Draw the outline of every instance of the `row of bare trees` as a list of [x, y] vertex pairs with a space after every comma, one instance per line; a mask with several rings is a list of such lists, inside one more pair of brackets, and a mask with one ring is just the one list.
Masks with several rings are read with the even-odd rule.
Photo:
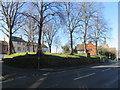
[[111, 30], [111, 29], [108, 25], [104, 18], [103, 13], [102, 15], [102, 10], [104, 7], [103, 8], [102, 3], [89, 2], [89, 3], [84, 2], [80, 3], [68, 2], [63, 4], [64, 8], [64, 12], [66, 19], [65, 17], [66, 22], [66, 26], [69, 32], [70, 44], [70, 54], [73, 54], [73, 36], [77, 34], [73, 34], [75, 33], [79, 33], [80, 37], [79, 35], [78, 38], [82, 39], [84, 43], [84, 50], [86, 54], [87, 52], [86, 43], [88, 40], [92, 40], [95, 43], [96, 47], [96, 52], [98, 55], [98, 42], [99, 42], [105, 38], [107, 38], [109, 34], [109, 30]]
[[[101, 11], [102, 7], [97, 7], [102, 5], [100, 4], [99, 6], [98, 3], [92, 2], [76, 2], [78, 3], [72, 2], [49, 2], [45, 2], [42, 0], [43, 1], [25, 3], [21, 2], [0, 2], [0, 7], [2, 7], [0, 10], [0, 20], [2, 21], [0, 24], [0, 25], [2, 28], [0, 29], [3, 33], [9, 37], [9, 54], [12, 54], [14, 50], [12, 42], [12, 35], [18, 30], [22, 30], [26, 31], [24, 32], [28, 39], [28, 45], [29, 47], [29, 43], [33, 43], [33, 52], [34, 50], [34, 43], [37, 37], [38, 37], [38, 48], [40, 49], [42, 46], [42, 38], [43, 36], [43, 41], [45, 40], [49, 47], [49, 51], [51, 52], [51, 47], [53, 43], [54, 39], [55, 41], [56, 47], [58, 47], [58, 41], [54, 38], [58, 36], [59, 34], [59, 28], [61, 28], [67, 31], [69, 31], [70, 47], [70, 54], [73, 54], [73, 37], [75, 34], [80, 32], [80, 33], [79, 37], [83, 39], [84, 43], [84, 49], [86, 53], [87, 51], [86, 46], [86, 42], [88, 39], [92, 39], [96, 43], [96, 47], [98, 45], [98, 41], [105, 37], [108, 30], [110, 30], [110, 29], [105, 21]], [[42, 54], [42, 50], [40, 50], [36, 53], [41, 55]], [[29, 7], [31, 8], [26, 8]]]

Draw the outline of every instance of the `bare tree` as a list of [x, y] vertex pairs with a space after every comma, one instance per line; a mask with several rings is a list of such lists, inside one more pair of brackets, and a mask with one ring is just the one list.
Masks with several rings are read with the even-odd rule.
[[58, 47], [59, 49], [61, 44], [60, 37], [58, 36], [56, 36], [54, 40], [54, 44], [56, 48], [56, 54], [58, 51]]
[[79, 3], [68, 2], [64, 4], [65, 6], [66, 22], [68, 24], [66, 25], [68, 29], [70, 37], [70, 53], [72, 56], [73, 52], [73, 34], [78, 27], [79, 29], [81, 20], [80, 18], [81, 16], [81, 9]]
[[89, 35], [89, 31], [92, 27], [92, 24], [90, 24], [94, 21], [92, 19], [95, 17], [96, 13], [98, 8], [97, 8], [95, 3], [93, 2], [81, 2], [81, 7], [82, 13], [81, 17], [82, 15], [81, 20], [82, 18], [81, 27], [81, 28], [83, 36], [84, 45], [84, 49], [85, 53], [87, 53], [86, 44], [87, 39], [87, 35]]
[[46, 43], [48, 43], [49, 49], [50, 54], [51, 52], [51, 48], [53, 41], [54, 38], [59, 28], [59, 25], [56, 24], [52, 22], [50, 22], [46, 25], [45, 32]]
[[[28, 39], [27, 45], [28, 49], [29, 53], [30, 52], [30, 48], [32, 45], [32, 51], [35, 52], [35, 45], [34, 47], [36, 39], [38, 37], [36, 37], [38, 32], [37, 29], [37, 25], [36, 21], [32, 18], [28, 17], [25, 17], [25, 22], [26, 24], [22, 27], [25, 32], [25, 34], [24, 34]], [[30, 14], [32, 14], [31, 12]], [[29, 10], [29, 12], [30, 12], [30, 11]]]
[[15, 2], [11, 1], [13, 2], [4, 2], [0, 1], [0, 5], [1, 9], [0, 11], [2, 16], [1, 17], [0, 21], [1, 21], [0, 25], [1, 29], [0, 30], [9, 38], [8, 49], [8, 54], [11, 54], [15, 52], [12, 42], [12, 36], [17, 30], [21, 28], [21, 17], [19, 13], [19, 11], [23, 5], [25, 3]]
[[[32, 3], [31, 7], [33, 4], [34, 9], [35, 7], [36, 13], [35, 12], [33, 16], [32, 14], [32, 16], [27, 13], [24, 12], [23, 15], [25, 15], [34, 19], [38, 24], [37, 27], [38, 25], [38, 31], [39, 29], [38, 34], [39, 32], [38, 39], [38, 48], [42, 48], [41, 42], [42, 33], [43, 27], [43, 25], [50, 21], [51, 19], [52, 21], [52, 16], [55, 16], [57, 14], [58, 15], [59, 14], [58, 10], [57, 5], [54, 5], [56, 4], [51, 2], [49, 3], [50, 2], [45, 2], [43, 0], [36, 2], [32, 2]], [[36, 53], [42, 55], [42, 49], [41, 50]]]
[[108, 26], [108, 25], [103, 16], [104, 15], [102, 15], [99, 13], [98, 12], [95, 19], [94, 17], [93, 27], [91, 33], [91, 40], [92, 38], [95, 43], [96, 47], [96, 54], [98, 54], [98, 41], [100, 41], [105, 38], [107, 38], [109, 34], [108, 35], [109, 32], [108, 31], [112, 29]]

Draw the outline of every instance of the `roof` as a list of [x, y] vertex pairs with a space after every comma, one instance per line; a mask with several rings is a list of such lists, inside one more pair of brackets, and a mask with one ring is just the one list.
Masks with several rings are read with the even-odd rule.
[[[84, 51], [84, 43], [82, 41], [82, 44], [78, 44], [77, 46], [77, 50], [80, 51]], [[87, 45], [86, 43], [87, 49], [94, 48], [97, 46], [93, 45], [91, 41], [89, 41]], [[92, 44], [92, 48], [91, 46]]]
[[78, 44], [77, 46], [77, 50], [82, 51], [84, 51], [84, 44]]
[[1, 44], [3, 45], [7, 45], [9, 44], [5, 41], [0, 41]]
[[13, 36], [12, 37], [12, 41], [21, 42], [26, 42], [26, 41], [19, 37]]
[[109, 51], [115, 53], [116, 52], [116, 48], [109, 48]]

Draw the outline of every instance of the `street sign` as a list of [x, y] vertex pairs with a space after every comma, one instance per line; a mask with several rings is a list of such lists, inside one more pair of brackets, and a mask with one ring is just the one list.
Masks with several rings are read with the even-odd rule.
[[38, 47], [38, 51], [42, 51], [42, 48], [40, 47]]

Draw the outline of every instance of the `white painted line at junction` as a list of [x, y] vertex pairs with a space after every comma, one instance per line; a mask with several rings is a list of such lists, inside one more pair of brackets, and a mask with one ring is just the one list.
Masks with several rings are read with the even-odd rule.
[[0, 82], [1, 83], [9, 82], [14, 80], [16, 79], [13, 78]]
[[50, 74], [49, 71], [48, 73], [44, 73], [43, 75], [46, 76]]
[[67, 71], [61, 71], [61, 73], [65, 72]]
[[39, 84], [43, 84], [41, 83], [47, 78], [45, 77], [39, 79], [28, 88], [39, 88], [37, 87], [41, 85]]
[[101, 71], [104, 71], [102, 72], [110, 70], [112, 68], [109, 68]]
[[26, 78], [26, 76], [21, 76], [14, 79], [19, 79]]
[[59, 72], [55, 72], [58, 73], [62, 73], [67, 71], [61, 71]]
[[83, 76], [75, 78], [73, 79], [76, 80], [81, 79], [82, 78], [91, 76], [97, 73], [93, 73]]

